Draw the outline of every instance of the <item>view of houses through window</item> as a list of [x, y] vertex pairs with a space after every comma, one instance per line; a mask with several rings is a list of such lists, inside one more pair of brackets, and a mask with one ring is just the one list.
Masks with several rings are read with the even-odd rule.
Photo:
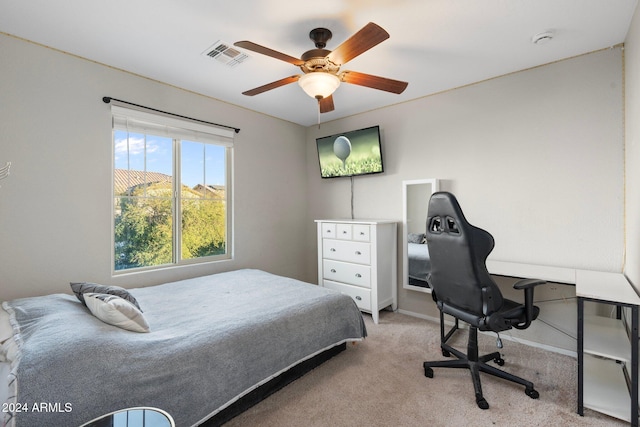
[[114, 148], [113, 190], [114, 198], [113, 226], [114, 238], [114, 270], [118, 271], [229, 257], [229, 175], [230, 159], [228, 146], [187, 140], [172, 136], [160, 136], [149, 133], [134, 132], [116, 127], [113, 134]]

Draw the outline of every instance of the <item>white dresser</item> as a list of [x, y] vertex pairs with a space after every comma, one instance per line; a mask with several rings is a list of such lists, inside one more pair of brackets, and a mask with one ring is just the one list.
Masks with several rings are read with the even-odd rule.
[[352, 297], [361, 310], [372, 314], [374, 323], [378, 324], [379, 310], [389, 306], [395, 311], [397, 307], [397, 222], [390, 220], [316, 220], [318, 240], [318, 285], [339, 291]]

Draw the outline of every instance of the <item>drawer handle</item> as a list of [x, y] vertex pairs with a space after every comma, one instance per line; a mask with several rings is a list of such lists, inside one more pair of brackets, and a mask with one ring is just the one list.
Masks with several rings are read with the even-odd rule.
[[360, 235], [363, 236], [366, 234], [364, 232], [360, 232]]
[[355, 299], [359, 301], [363, 300], [362, 299], [360, 296], [356, 296]]
[[356, 256], [357, 255], [361, 255], [361, 252], [359, 251], [355, 251]]
[[347, 231], [346, 230], [341, 233], [343, 234], [347, 234]]
[[329, 270], [333, 273], [336, 273], [336, 270], [334, 269]]
[[332, 252], [336, 252], [336, 249], [334, 248], [330, 248], [331, 253]]
[[355, 276], [358, 278], [361, 278], [362, 277], [361, 274], [357, 273]]

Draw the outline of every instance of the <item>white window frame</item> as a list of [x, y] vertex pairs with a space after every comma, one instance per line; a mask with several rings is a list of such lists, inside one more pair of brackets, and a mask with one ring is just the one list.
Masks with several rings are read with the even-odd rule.
[[[112, 100], [111, 110], [112, 116], [112, 135], [111, 142], [112, 146], [111, 201], [111, 267], [112, 275], [120, 275], [171, 268], [178, 266], [207, 263], [233, 259], [233, 238], [234, 234], [233, 223], [233, 139], [235, 134], [234, 130], [206, 124], [161, 113], [153, 113], [120, 105]], [[116, 270], [115, 265], [115, 222], [114, 217], [116, 197], [113, 178], [115, 169], [115, 150], [114, 137], [117, 130], [167, 137], [173, 140], [174, 151], [172, 160], [173, 168], [174, 194], [173, 198], [175, 207], [172, 212], [173, 220], [173, 255], [171, 263], [159, 265]], [[225, 254], [187, 259], [181, 259], [181, 202], [180, 192], [181, 162], [179, 146], [174, 140], [186, 140], [193, 142], [206, 143], [225, 147], [225, 168], [226, 176], [225, 180], [226, 212], [225, 237], [226, 249]]]

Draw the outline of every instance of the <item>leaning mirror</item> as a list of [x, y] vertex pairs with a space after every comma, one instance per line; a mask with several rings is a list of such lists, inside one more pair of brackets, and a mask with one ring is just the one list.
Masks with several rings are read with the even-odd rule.
[[421, 180], [403, 180], [403, 288], [424, 292], [432, 293], [426, 280], [430, 268], [429, 255], [425, 238], [428, 203], [432, 194], [438, 190], [438, 179], [425, 179]]

